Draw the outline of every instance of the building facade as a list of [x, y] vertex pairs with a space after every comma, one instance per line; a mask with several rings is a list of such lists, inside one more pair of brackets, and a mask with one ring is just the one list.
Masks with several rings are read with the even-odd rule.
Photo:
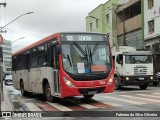
[[5, 75], [11, 75], [12, 73], [12, 63], [11, 65], [12, 61], [11, 63], [12, 52], [12, 48], [11, 41], [5, 40], [4, 41], [2, 45], [3, 51], [3, 71]]
[[108, 35], [109, 40], [111, 47], [114, 43], [115, 45], [117, 40], [116, 33], [117, 35], [116, 26], [116, 21], [115, 6], [118, 4], [119, 0], [110, 0], [103, 4], [100, 4], [100, 5], [90, 12], [86, 18], [86, 31], [93, 32], [99, 32], [104, 33]]
[[143, 36], [142, 31], [142, 27], [143, 21], [141, 12], [142, 10], [142, 1], [140, 0], [127, 0], [129, 1], [125, 4], [118, 7], [116, 12], [117, 16], [117, 40], [119, 45], [130, 46], [140, 50], [140, 49], [144, 49]]
[[160, 26], [159, 28], [160, 22], [160, 4], [159, 0], [143, 0], [143, 3], [144, 7], [143, 5], [144, 13], [143, 12], [144, 20], [144, 24], [143, 26], [144, 32], [143, 36], [144, 34], [144, 41], [145, 45], [148, 50], [154, 50], [154, 44], [160, 42], [160, 28], [159, 30]]
[[142, 25], [143, 21], [141, 13], [142, 9], [142, 5], [141, 7], [142, 2], [141, 0], [110, 0], [103, 4], [99, 5], [99, 6], [90, 12], [86, 18], [86, 29], [87, 31], [100, 32], [108, 34], [111, 46], [116, 45], [121, 45], [130, 46], [134, 47], [138, 49], [143, 49], [144, 47], [142, 29]]

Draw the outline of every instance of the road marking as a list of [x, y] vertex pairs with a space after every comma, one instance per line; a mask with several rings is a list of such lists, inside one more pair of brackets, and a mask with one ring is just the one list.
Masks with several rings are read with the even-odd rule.
[[156, 98], [160, 98], [160, 96], [151, 95], [141, 94], [137, 94], [137, 95], [150, 97]]
[[[152, 91], [152, 92], [156, 92], [159, 91], [160, 92], [160, 90], [137, 90], [133, 91], [127, 90], [129, 91], [115, 91], [112, 93], [103, 93], [106, 94], [115, 94], [119, 93], [117, 94], [123, 93], [121, 94], [126, 93], [138, 93], [136, 92], [140, 93], [139, 92], [145, 93], [149, 92], [148, 93]], [[159, 93], [156, 94], [160, 94], [160, 93]]]
[[155, 94], [160, 95], [160, 93], [152, 93]]
[[121, 96], [129, 98], [138, 99], [149, 101], [154, 102], [160, 102], [160, 100], [156, 100], [147, 98], [136, 97], [127, 95], [119, 95]]
[[87, 109], [97, 109], [98, 107], [88, 104], [74, 101], [74, 100], [69, 99], [65, 99], [65, 101], [78, 105], [83, 107]]
[[124, 106], [116, 103], [108, 102], [103, 102], [101, 103], [107, 104], [111, 106], [116, 106], [114, 107], [122, 106]]
[[43, 111], [33, 103], [25, 103], [26, 106], [32, 111]]
[[69, 108], [64, 106], [57, 103], [54, 103], [46, 102], [57, 109], [61, 111], [72, 111], [74, 110], [70, 109]]
[[147, 104], [143, 102], [144, 103], [135, 101], [124, 99], [126, 98], [120, 98], [108, 96], [104, 96], [105, 98], [110, 99], [116, 100], [129, 103], [137, 105]]
[[88, 104], [77, 104], [85, 108], [90, 109], [97, 109], [98, 107]]

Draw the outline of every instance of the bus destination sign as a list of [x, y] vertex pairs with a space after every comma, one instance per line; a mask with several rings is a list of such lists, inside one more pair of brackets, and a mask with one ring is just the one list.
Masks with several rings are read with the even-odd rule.
[[100, 35], [96, 34], [97, 35], [87, 34], [63, 34], [62, 36], [62, 40], [65, 41], [105, 41], [106, 39], [105, 40], [104, 35]]

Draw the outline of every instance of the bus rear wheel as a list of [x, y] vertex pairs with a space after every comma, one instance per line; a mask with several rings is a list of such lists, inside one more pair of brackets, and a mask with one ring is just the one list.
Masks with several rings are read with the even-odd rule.
[[52, 102], [53, 102], [53, 96], [51, 94], [51, 89], [48, 82], [45, 86], [45, 97], [47, 101]]
[[91, 95], [84, 95], [82, 96], [86, 99], [91, 99], [94, 95], [95, 94]]
[[24, 84], [22, 80], [20, 83], [20, 89], [22, 96], [26, 96], [27, 95], [27, 91], [24, 90]]

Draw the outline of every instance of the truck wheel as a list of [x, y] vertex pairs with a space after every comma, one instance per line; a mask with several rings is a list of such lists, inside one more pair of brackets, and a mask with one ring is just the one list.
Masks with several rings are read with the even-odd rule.
[[24, 90], [24, 85], [23, 81], [20, 81], [20, 89], [22, 96], [27, 96], [28, 92]]
[[154, 81], [153, 82], [153, 86], [157, 86], [159, 83], [160, 82]]
[[52, 102], [53, 102], [53, 96], [51, 94], [51, 89], [48, 82], [45, 86], [45, 97], [47, 101]]
[[139, 85], [139, 86], [141, 90], [145, 90], [148, 86], [148, 84], [142, 84], [144, 85]]
[[114, 89], [117, 90], [121, 88], [121, 85], [120, 87], [118, 77], [115, 77], [114, 80]]
[[91, 99], [94, 95], [95, 94], [91, 95], [84, 95], [82, 96], [86, 99]]

